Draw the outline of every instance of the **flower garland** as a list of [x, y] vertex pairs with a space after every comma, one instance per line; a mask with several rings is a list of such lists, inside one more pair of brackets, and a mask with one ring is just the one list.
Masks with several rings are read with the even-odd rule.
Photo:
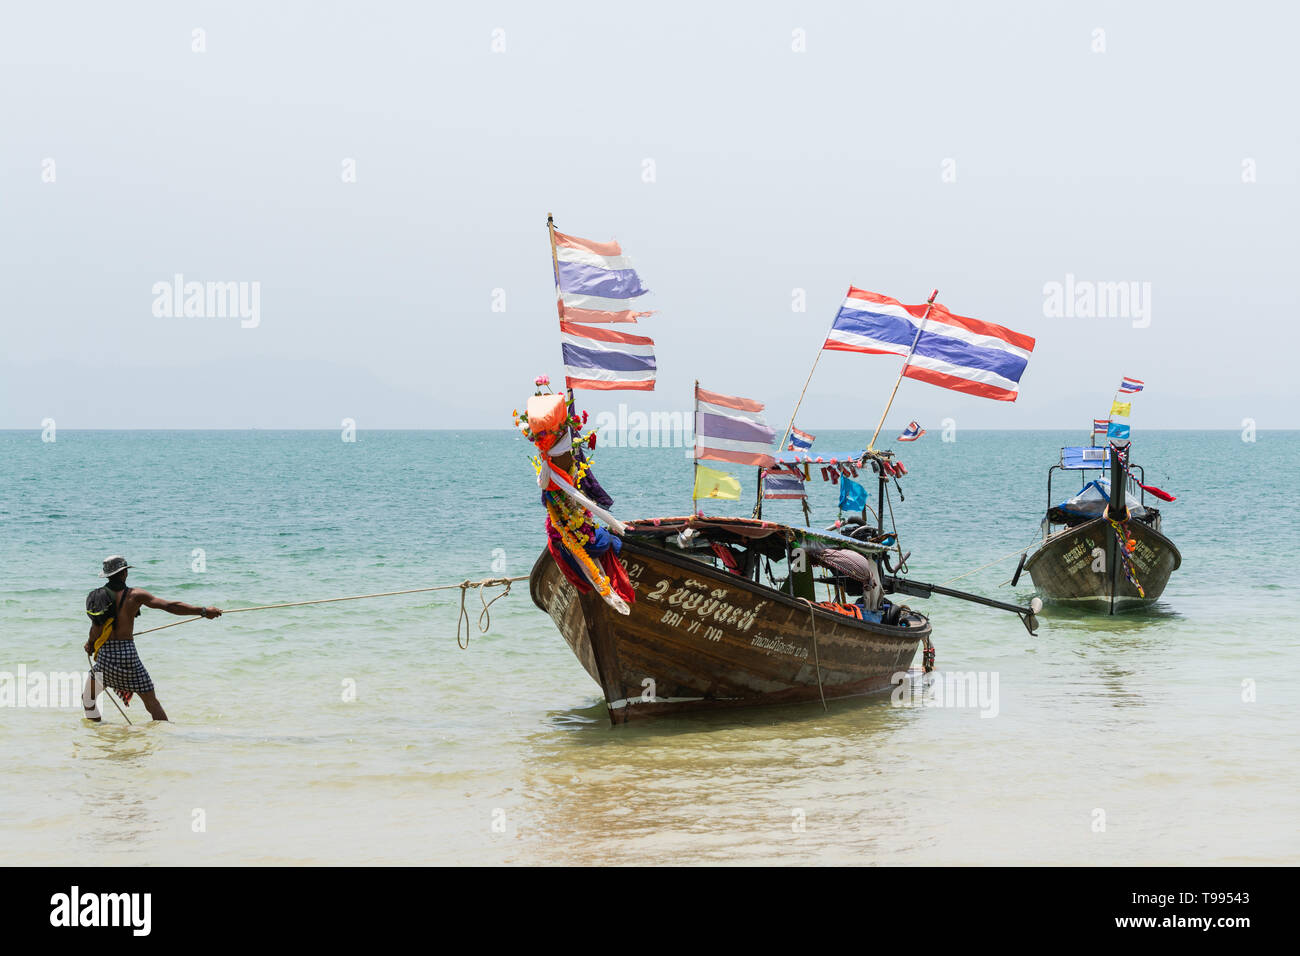
[[603, 599], [609, 599], [611, 595], [611, 586], [608, 578], [596, 564], [566, 525], [557, 508], [553, 499], [549, 494], [546, 505], [552, 525], [560, 536], [567, 551], [581, 566], [595, 589]]

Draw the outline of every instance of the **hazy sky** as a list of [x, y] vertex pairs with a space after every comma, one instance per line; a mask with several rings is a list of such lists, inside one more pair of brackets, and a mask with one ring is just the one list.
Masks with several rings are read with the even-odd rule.
[[[935, 287], [950, 310], [1006, 325], [1039, 339], [1014, 406], [904, 381], [890, 423], [953, 417], [963, 427], [1080, 427], [1104, 412], [1122, 374], [1147, 380], [1131, 421], [1138, 427], [1297, 427], [1299, 136], [1295, 119], [1297, 14], [1285, 5], [969, 3], [503, 4], [163, 3], [6, 4], [0, 34], [0, 427], [232, 427], [427, 427], [504, 427], [540, 372], [562, 381], [545, 214], [575, 236], [620, 240], [652, 292], [640, 331], [657, 341], [658, 391], [580, 395], [586, 408], [689, 409], [692, 383], [762, 400], [782, 427], [849, 283], [912, 303]], [[896, 357], [826, 354], [798, 419], [803, 428], [873, 426], [899, 368]], [[260, 283], [260, 321], [155, 316], [153, 286], [180, 273], [187, 281]], [[1045, 316], [1044, 285], [1077, 281], [1150, 283], [1149, 316]], [[794, 289], [806, 291], [806, 312], [792, 311]]]

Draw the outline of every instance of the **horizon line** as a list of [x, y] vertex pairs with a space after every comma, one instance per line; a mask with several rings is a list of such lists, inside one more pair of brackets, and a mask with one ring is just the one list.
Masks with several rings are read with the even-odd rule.
[[[59, 426], [59, 431], [72, 432], [242, 432], [266, 431], [271, 432], [323, 432], [332, 433], [340, 431], [340, 427], [243, 426], [239, 427], [144, 426], [111, 428]], [[508, 426], [453, 428], [433, 428], [406, 426], [368, 426], [354, 429], [359, 433], [365, 431], [456, 432], [515, 432], [515, 428]], [[979, 431], [1022, 432], [1045, 431], [1088, 431], [1078, 426], [1046, 426], [1040, 427], [961, 428], [966, 432]], [[1210, 428], [1191, 426], [1144, 427], [1143, 432], [1182, 431], [1209, 432], [1239, 432], [1241, 428], [1232, 427]], [[0, 434], [9, 433], [40, 432], [44, 430], [41, 426], [0, 427]], [[864, 426], [829, 427], [813, 426], [827, 432], [863, 430]], [[1300, 427], [1282, 427], [1256, 428], [1255, 432], [1274, 431], [1298, 431]]]

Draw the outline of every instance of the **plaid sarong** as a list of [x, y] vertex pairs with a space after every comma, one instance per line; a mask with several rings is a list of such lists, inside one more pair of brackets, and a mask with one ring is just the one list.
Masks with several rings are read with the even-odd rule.
[[133, 640], [109, 640], [104, 643], [94, 664], [94, 670], [103, 684], [121, 692], [141, 693], [154, 691], [154, 686], [149, 674], [140, 659]]

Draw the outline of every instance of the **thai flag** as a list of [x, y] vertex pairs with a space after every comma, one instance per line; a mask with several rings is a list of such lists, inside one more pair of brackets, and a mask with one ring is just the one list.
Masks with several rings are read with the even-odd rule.
[[1144, 387], [1144, 381], [1126, 377], [1124, 377], [1121, 385], [1118, 390], [1120, 393], [1127, 394], [1137, 393], [1142, 391]]
[[796, 428], [792, 428], [790, 433], [788, 450], [809, 450], [815, 440], [815, 436], [804, 432]]
[[1093, 435], [1106, 435], [1110, 424], [1109, 420], [1103, 420], [1093, 419]]
[[702, 389], [697, 385], [695, 389], [696, 405], [695, 440], [695, 457], [769, 468], [776, 462], [770, 451], [776, 433], [767, 424], [761, 413], [765, 407], [762, 403], [749, 399], [728, 396]]
[[567, 388], [576, 389], [607, 390], [654, 390], [656, 366], [652, 339], [599, 326], [585, 325], [561, 321], [560, 327]]
[[913, 420], [905, 429], [902, 434], [898, 437], [897, 441], [915, 441], [925, 434], [926, 430], [921, 427], [917, 421]]
[[781, 499], [799, 499], [806, 498], [805, 484], [802, 475], [786, 471], [776, 472], [765, 472], [763, 478], [763, 498], [768, 500]]
[[642, 285], [638, 275], [616, 241], [599, 242], [566, 235], [557, 231], [555, 235], [557, 268], [556, 275], [560, 314], [562, 321], [584, 323], [630, 323], [653, 313], [634, 310], [635, 300], [649, 291]]
[[824, 349], [909, 356], [902, 375], [946, 388], [996, 400], [1013, 401], [1018, 397], [1018, 384], [1036, 343], [1032, 337], [977, 319], [956, 315], [940, 304], [932, 304], [927, 315], [925, 305], [905, 305], [889, 297], [851, 287], [824, 345]]

